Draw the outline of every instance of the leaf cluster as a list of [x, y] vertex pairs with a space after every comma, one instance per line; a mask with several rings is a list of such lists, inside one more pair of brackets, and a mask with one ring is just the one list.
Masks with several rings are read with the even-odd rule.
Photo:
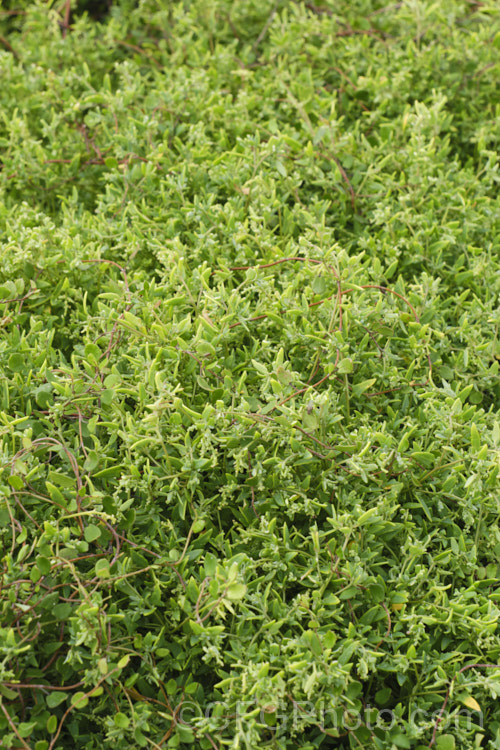
[[313, 3], [242, 0], [113, 2], [108, 10], [77, 4], [19, 2], [0, 9], [0, 729], [3, 747], [45, 750], [154, 747], [247, 748], [494, 748], [500, 746], [499, 514], [500, 424], [498, 91], [500, 14], [494, 0], [384, 3], [365, 0]]

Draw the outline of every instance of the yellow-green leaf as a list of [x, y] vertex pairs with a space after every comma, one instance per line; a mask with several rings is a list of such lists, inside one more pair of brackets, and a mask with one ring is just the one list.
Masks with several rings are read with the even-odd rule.
[[466, 706], [471, 709], [478, 712], [482, 712], [480, 706], [476, 700], [471, 696], [465, 696], [461, 698], [461, 702]]

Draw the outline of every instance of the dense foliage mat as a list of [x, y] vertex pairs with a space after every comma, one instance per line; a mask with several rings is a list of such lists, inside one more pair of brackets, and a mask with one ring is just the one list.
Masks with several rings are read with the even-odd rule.
[[409, 0], [386, 6], [378, 0], [318, 0], [318, 4], [278, 0], [203, 0], [34, 3], [10, 0], [0, 10], [0, 540], [1, 544], [0, 747], [40, 750], [126, 748], [500, 748], [499, 503], [500, 215], [498, 153], [500, 134], [500, 9], [496, 0]]

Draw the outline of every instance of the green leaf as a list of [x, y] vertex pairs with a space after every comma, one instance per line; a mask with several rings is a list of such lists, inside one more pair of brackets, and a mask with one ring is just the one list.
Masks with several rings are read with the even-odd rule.
[[375, 699], [378, 705], [384, 706], [389, 700], [391, 696], [392, 692], [390, 688], [382, 688], [375, 693]]
[[137, 726], [134, 730], [134, 739], [137, 744], [141, 747], [144, 747], [148, 745], [148, 742], [146, 738], [138, 727]]
[[254, 368], [255, 368], [257, 372], [264, 376], [268, 376], [268, 371], [266, 367], [255, 359], [252, 359], [252, 364]]
[[315, 293], [320, 295], [324, 294], [327, 288], [325, 280], [322, 276], [316, 276], [312, 282], [312, 288]]
[[85, 540], [90, 543], [97, 540], [101, 537], [101, 529], [97, 526], [93, 524], [88, 524], [85, 529], [84, 534]]
[[36, 560], [36, 565], [42, 575], [47, 575], [50, 573], [52, 565], [50, 560], [47, 558], [42, 556], [38, 556]]
[[475, 423], [472, 423], [470, 430], [471, 444], [474, 451], [477, 452], [481, 449], [481, 441], [479, 432]]
[[119, 712], [114, 715], [114, 720], [115, 726], [120, 727], [118, 728], [126, 729], [129, 727], [130, 723], [130, 719], [124, 714], [120, 712]]
[[364, 392], [372, 387], [376, 381], [376, 378], [371, 378], [364, 381], [353, 385], [352, 390], [353, 395], [357, 397], [363, 394]]
[[204, 629], [203, 625], [193, 620], [189, 620], [189, 626], [195, 635], [199, 635], [203, 633]]
[[412, 746], [411, 740], [406, 736], [399, 732], [391, 733], [390, 737], [390, 741], [397, 747], [406, 748], [411, 748]]
[[181, 742], [193, 744], [194, 740], [194, 734], [191, 728], [180, 724], [177, 724], [177, 733], [181, 741]]
[[37, 722], [22, 722], [18, 724], [17, 730], [19, 734], [22, 738], [26, 738], [30, 736], [37, 725]]
[[13, 489], [17, 491], [22, 489], [24, 486], [24, 482], [22, 478], [16, 475], [10, 475], [7, 479], [8, 482]]
[[72, 695], [71, 700], [71, 705], [76, 709], [82, 709], [87, 705], [89, 700], [86, 694], [83, 691], [79, 691]]
[[199, 519], [194, 522], [192, 527], [193, 533], [198, 533], [204, 529], [206, 523], [205, 519]]
[[68, 696], [67, 692], [59, 691], [53, 691], [48, 694], [46, 699], [46, 703], [49, 708], [54, 708], [62, 703], [67, 700]]
[[58, 604], [54, 607], [52, 611], [57, 620], [66, 620], [71, 613], [72, 609], [70, 602], [63, 602]]
[[455, 739], [452, 735], [448, 734], [444, 734], [437, 737], [436, 746], [437, 750], [455, 750], [456, 745], [455, 744]]
[[74, 476], [69, 476], [53, 471], [49, 471], [47, 477], [49, 481], [64, 488], [74, 490], [76, 482]]
[[293, 379], [293, 374], [287, 370], [282, 366], [278, 366], [276, 370], [276, 375], [280, 383], [285, 386], [289, 385]]
[[172, 677], [167, 683], [166, 686], [167, 693], [170, 695], [175, 695], [175, 692], [176, 694], [178, 688], [177, 683]]
[[56, 732], [58, 725], [58, 719], [55, 715], [51, 715], [47, 720], [46, 723], [46, 727], [47, 731], [49, 734], [53, 734]]
[[384, 275], [387, 280], [390, 280], [393, 276], [395, 272], [397, 269], [399, 261], [395, 260], [394, 262], [390, 264], [386, 270], [384, 271]]
[[22, 372], [26, 367], [26, 357], [19, 353], [14, 353], [9, 356], [8, 364], [9, 368], [15, 372]]
[[352, 359], [348, 358], [344, 358], [339, 361], [337, 368], [339, 373], [346, 374], [353, 372], [353, 364]]
[[106, 578], [110, 577], [110, 573], [109, 564], [108, 560], [104, 559], [101, 559], [96, 562], [95, 567], [95, 572], [96, 576], [102, 578]]
[[429, 468], [433, 466], [436, 460], [434, 454], [426, 451], [415, 451], [411, 453], [411, 457], [416, 461], [424, 466]]
[[35, 399], [38, 406], [42, 409], [47, 409], [52, 401], [53, 386], [49, 383], [40, 385], [35, 392]]
[[128, 664], [130, 660], [130, 654], [126, 654], [118, 661], [117, 666], [120, 670], [125, 668]]
[[0, 694], [2, 695], [10, 701], [15, 699], [18, 698], [18, 693], [14, 690], [11, 689], [4, 685], [0, 685]]
[[307, 430], [313, 430], [317, 429], [319, 425], [319, 421], [317, 416], [314, 412], [308, 413], [306, 412], [302, 420], [304, 428]]
[[206, 553], [204, 561], [204, 565], [205, 575], [209, 577], [213, 577], [215, 575], [217, 563], [217, 559], [210, 553]]
[[228, 586], [226, 592], [226, 596], [231, 600], [239, 600], [243, 598], [246, 594], [247, 588], [245, 584], [237, 583], [233, 583]]
[[46, 480], [45, 484], [50, 496], [51, 500], [55, 503], [61, 506], [65, 507], [67, 503], [64, 496], [58, 488], [50, 482]]
[[318, 636], [314, 631], [309, 631], [309, 636], [308, 640], [312, 651], [316, 656], [321, 656], [323, 649], [320, 638]]

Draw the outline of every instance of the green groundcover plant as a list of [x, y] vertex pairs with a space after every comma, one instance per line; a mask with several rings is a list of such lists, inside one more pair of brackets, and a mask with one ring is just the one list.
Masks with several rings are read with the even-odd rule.
[[159, 748], [302, 748], [500, 748], [500, 423], [500, 171], [500, 9], [496, 0], [408, 0], [387, 6], [386, 0], [148, 0], [93, 3], [4, 0], [0, 10], [0, 747], [36, 750]]

